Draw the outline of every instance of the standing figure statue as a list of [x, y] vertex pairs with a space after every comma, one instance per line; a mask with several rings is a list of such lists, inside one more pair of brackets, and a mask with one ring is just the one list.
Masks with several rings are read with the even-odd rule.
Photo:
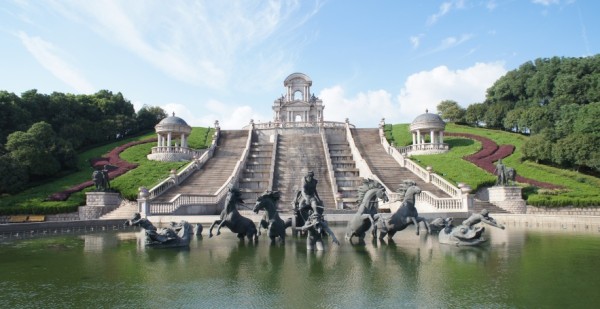
[[507, 185], [506, 172], [506, 168], [504, 164], [502, 163], [502, 159], [499, 159], [496, 165], [496, 167], [493, 174], [497, 175], [496, 185], [498, 186], [502, 186]]
[[96, 188], [96, 191], [104, 192], [105, 191], [109, 191], [110, 187], [109, 176], [109, 168], [112, 167], [108, 165], [104, 165], [102, 170], [95, 170], [92, 174], [92, 180]]
[[308, 232], [307, 243], [307, 250], [315, 250], [320, 251], [324, 250], [323, 242], [322, 238], [325, 233], [332, 237], [332, 242], [338, 245], [341, 245], [337, 238], [333, 232], [328, 226], [327, 222], [320, 213], [312, 213], [301, 230]]
[[109, 172], [109, 167], [108, 165], [104, 165], [102, 170], [103, 180], [103, 186], [105, 191], [110, 189]]
[[300, 211], [306, 208], [310, 208], [314, 214], [318, 212], [322, 214], [323, 210], [323, 204], [318, 194], [317, 189], [318, 180], [314, 178], [314, 171], [309, 171], [303, 179], [303, 185], [302, 190], [298, 194], [303, 198], [299, 201]]

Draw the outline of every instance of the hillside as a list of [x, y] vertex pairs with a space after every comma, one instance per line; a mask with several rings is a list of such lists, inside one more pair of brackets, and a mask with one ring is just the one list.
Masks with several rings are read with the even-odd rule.
[[[574, 171], [548, 166], [523, 159], [523, 144], [530, 138], [524, 135], [497, 130], [484, 129], [452, 124], [447, 124], [446, 131], [450, 133], [463, 133], [472, 134], [488, 138], [500, 145], [514, 145], [514, 152], [503, 160], [505, 165], [516, 169], [519, 175], [542, 182], [552, 183], [563, 188], [559, 189], [542, 189], [530, 185], [522, 184], [525, 197], [530, 205], [554, 207], [563, 206], [600, 206], [600, 179]], [[434, 171], [453, 183], [464, 182], [477, 190], [494, 184], [496, 177], [462, 158], [480, 151], [482, 146], [480, 142], [463, 137], [453, 137], [447, 136], [444, 141], [451, 146], [451, 150], [448, 154], [415, 156], [411, 158], [421, 165], [433, 167]], [[408, 141], [412, 139], [407, 124], [399, 124], [387, 129], [395, 141]]]

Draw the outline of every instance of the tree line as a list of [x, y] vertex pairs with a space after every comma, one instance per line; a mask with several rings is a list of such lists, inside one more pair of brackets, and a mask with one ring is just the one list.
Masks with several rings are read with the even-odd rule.
[[120, 93], [103, 90], [91, 95], [79, 95], [54, 92], [50, 95], [38, 93], [37, 90], [29, 90], [19, 95], [0, 90], [0, 176], [0, 193], [15, 193], [25, 188], [31, 183], [54, 177], [59, 173], [77, 169], [77, 152], [93, 146], [109, 143], [122, 138], [151, 130], [159, 121], [168, 115], [159, 107], [144, 106], [136, 113], [133, 104]]
[[524, 158], [541, 163], [598, 174], [600, 170], [600, 54], [591, 57], [573, 58], [556, 57], [550, 58], [541, 58], [524, 63], [518, 68], [509, 72], [494, 83], [487, 91], [485, 102], [472, 104], [465, 109], [452, 100], [442, 101], [438, 106], [438, 113], [447, 121], [531, 135], [523, 147]]

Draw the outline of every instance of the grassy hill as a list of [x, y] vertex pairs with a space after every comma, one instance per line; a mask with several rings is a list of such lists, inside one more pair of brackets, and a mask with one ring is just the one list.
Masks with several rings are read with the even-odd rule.
[[[93, 158], [101, 157], [114, 148], [132, 141], [144, 140], [156, 136], [154, 132], [143, 135], [122, 140], [85, 151], [78, 155], [78, 171], [28, 189], [14, 195], [5, 195], [0, 198], [0, 214], [6, 215], [13, 214], [46, 214], [72, 212], [77, 210], [77, 207], [85, 204], [85, 193], [93, 188], [91, 186], [80, 192], [74, 193], [65, 201], [47, 201], [46, 198], [53, 193], [64, 190], [83, 182], [90, 180], [92, 171], [89, 160]], [[115, 179], [111, 180], [111, 187], [119, 191], [126, 199], [135, 199], [138, 188], [142, 186], [151, 187], [167, 177], [171, 169], [179, 169], [185, 166], [188, 162], [160, 162], [147, 160], [146, 156], [155, 143], [147, 143], [130, 147], [121, 153], [121, 158], [134, 163], [139, 163], [138, 167]], [[211, 142], [214, 129], [202, 128], [193, 128], [188, 141], [190, 147], [198, 149], [207, 147]]]
[[[592, 176], [523, 160], [522, 145], [528, 137], [523, 135], [502, 131], [477, 128], [452, 124], [447, 124], [446, 132], [461, 133], [468, 133], [483, 136], [495, 141], [498, 145], [511, 144], [515, 146], [515, 153], [502, 160], [506, 166], [515, 168], [520, 175], [532, 179], [562, 186], [563, 189], [552, 190], [542, 189], [522, 184], [525, 197], [530, 205], [554, 207], [563, 206], [600, 206], [600, 179]], [[447, 154], [414, 156], [411, 158], [421, 165], [433, 167], [434, 171], [453, 183], [463, 182], [468, 184], [476, 190], [494, 184], [496, 177], [462, 158], [463, 156], [477, 152], [481, 148], [481, 144], [477, 141], [465, 138], [453, 137], [445, 137], [444, 141], [450, 145], [451, 149]], [[409, 124], [399, 124], [386, 126], [386, 136], [398, 146], [405, 146], [412, 143], [412, 137], [408, 129]]]

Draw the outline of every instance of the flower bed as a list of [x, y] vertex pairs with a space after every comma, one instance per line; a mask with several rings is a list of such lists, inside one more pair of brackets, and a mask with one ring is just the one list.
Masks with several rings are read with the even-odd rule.
[[[109, 171], [109, 179], [113, 179], [137, 167], [138, 165], [121, 159], [119, 154], [128, 148], [136, 145], [153, 142], [156, 142], [157, 138], [151, 138], [145, 140], [130, 142], [120, 146], [116, 147], [107, 154], [107, 157], [103, 157], [90, 159], [90, 165], [95, 169], [101, 169], [105, 164], [114, 168]], [[47, 200], [54, 201], [63, 201], [69, 198], [72, 193], [78, 192], [90, 186], [94, 185], [93, 181], [89, 180], [62, 191], [54, 193], [47, 198]]]
[[[467, 133], [451, 133], [447, 132], [446, 135], [449, 136], [464, 137], [479, 141], [482, 145], [482, 149], [476, 153], [463, 157], [463, 158], [488, 172], [494, 174], [496, 168], [494, 162], [507, 157], [513, 153], [515, 149], [515, 145], [502, 145], [498, 146], [494, 141], [485, 137]], [[517, 175], [515, 179], [518, 182], [525, 183], [542, 188], [551, 189], [557, 189], [562, 187], [560, 186], [527, 178]]]

